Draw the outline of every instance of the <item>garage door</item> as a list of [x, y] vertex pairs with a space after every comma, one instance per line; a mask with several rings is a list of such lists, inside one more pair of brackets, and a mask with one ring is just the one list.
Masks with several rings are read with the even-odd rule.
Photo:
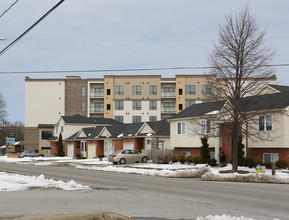
[[130, 142], [125, 142], [124, 149], [134, 149], [134, 143]]
[[88, 144], [88, 153], [87, 157], [88, 159], [92, 159], [92, 158], [96, 157], [96, 145], [94, 144]]
[[67, 155], [68, 157], [72, 157], [73, 159], [74, 155], [74, 144], [68, 144], [67, 151]]

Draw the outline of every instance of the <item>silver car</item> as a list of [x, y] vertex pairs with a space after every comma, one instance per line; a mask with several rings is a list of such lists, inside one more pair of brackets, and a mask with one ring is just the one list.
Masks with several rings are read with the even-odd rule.
[[18, 154], [18, 158], [31, 157], [44, 157], [44, 155], [42, 154], [40, 154], [34, 151], [30, 150], [25, 150], [27, 151], [23, 151], [23, 152]]
[[128, 162], [140, 162], [146, 163], [148, 159], [146, 155], [137, 151], [133, 150], [130, 150], [126, 149], [124, 150], [120, 150], [113, 153], [114, 154], [109, 155], [109, 161], [114, 163], [115, 164], [119, 163], [120, 164], [124, 164]]

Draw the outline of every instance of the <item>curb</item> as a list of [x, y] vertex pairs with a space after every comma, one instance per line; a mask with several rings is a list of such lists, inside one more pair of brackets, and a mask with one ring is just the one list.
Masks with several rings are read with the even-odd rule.
[[96, 213], [83, 213], [67, 214], [57, 215], [37, 216], [29, 216], [13, 218], [9, 218], [9, 220], [132, 220], [134, 219], [112, 212], [98, 212]]

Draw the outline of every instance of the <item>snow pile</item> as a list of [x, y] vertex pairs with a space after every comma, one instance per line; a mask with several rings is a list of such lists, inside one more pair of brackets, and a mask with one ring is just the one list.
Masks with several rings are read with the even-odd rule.
[[220, 215], [211, 216], [211, 215], [204, 217], [197, 217], [197, 219], [195, 220], [256, 220], [252, 218], [243, 217], [242, 215], [242, 217], [238, 217], [227, 215], [223, 214], [225, 215], [218, 216]]
[[37, 177], [33, 176], [34, 177], [16, 174], [12, 174], [1, 172], [0, 173], [0, 191], [10, 191], [27, 190], [33, 188], [55, 188], [65, 190], [85, 190], [90, 189], [90, 187], [79, 184], [72, 180], [68, 182], [61, 181], [61, 180], [57, 181], [52, 179], [45, 179], [44, 175], [41, 175]]

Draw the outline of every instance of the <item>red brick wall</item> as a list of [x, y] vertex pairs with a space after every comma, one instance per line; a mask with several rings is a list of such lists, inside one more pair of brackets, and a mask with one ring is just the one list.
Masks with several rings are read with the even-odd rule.
[[98, 155], [104, 155], [104, 141], [102, 140], [97, 140], [96, 143], [97, 147], [96, 148], [96, 157], [98, 157]]
[[57, 143], [58, 144], [57, 142], [51, 142], [50, 155], [52, 156], [56, 156], [57, 154], [57, 149], [58, 151], [57, 145], [58, 147]]
[[123, 148], [123, 141], [121, 140], [115, 140], [113, 141], [114, 145], [114, 151], [122, 150]]
[[[191, 156], [194, 157], [199, 157], [201, 156], [200, 153], [201, 148], [175, 148], [174, 151], [174, 153], [176, 156], [181, 155], [182, 152], [191, 152]], [[211, 152], [213, 152], [216, 150], [213, 148], [209, 148], [210, 153]]]
[[259, 148], [247, 148], [247, 158], [253, 159], [255, 161], [262, 161], [263, 163], [263, 154], [266, 153], [278, 153], [279, 155], [279, 160], [284, 160], [288, 162], [289, 164], [289, 149], [287, 148]]

